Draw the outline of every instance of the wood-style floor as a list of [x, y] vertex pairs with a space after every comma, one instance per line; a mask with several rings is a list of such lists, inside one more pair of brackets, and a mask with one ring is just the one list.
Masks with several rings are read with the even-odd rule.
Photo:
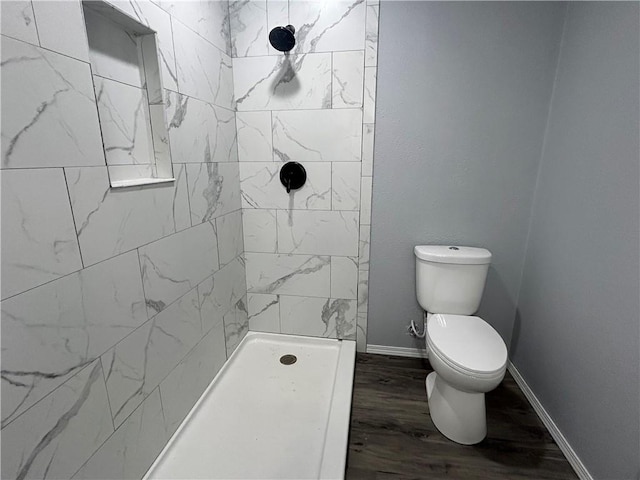
[[425, 376], [432, 370], [427, 360], [368, 354], [357, 354], [347, 470], [347, 480], [407, 479], [577, 479], [575, 473], [509, 373], [499, 387], [486, 395], [488, 432], [487, 438], [475, 446], [462, 446], [450, 441], [440, 434], [430, 419], [425, 390]]

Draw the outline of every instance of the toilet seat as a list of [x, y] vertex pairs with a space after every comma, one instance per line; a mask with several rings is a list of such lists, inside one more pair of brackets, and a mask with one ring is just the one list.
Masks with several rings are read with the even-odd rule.
[[505, 343], [497, 332], [487, 323], [479, 317], [471, 316], [440, 314], [435, 314], [429, 320], [427, 326], [427, 347], [447, 365], [461, 373], [477, 377], [492, 377], [504, 374], [507, 360], [507, 351]]

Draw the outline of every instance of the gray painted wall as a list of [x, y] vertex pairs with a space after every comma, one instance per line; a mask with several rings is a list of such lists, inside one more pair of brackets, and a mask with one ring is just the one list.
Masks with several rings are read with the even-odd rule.
[[578, 2], [569, 5], [546, 140], [536, 192], [517, 318], [511, 348], [513, 361], [595, 478], [618, 479], [639, 478], [639, 310], [639, 110], [639, 4], [586, 3]]
[[372, 231], [368, 344], [414, 347], [414, 340], [405, 333], [409, 319], [421, 320], [422, 311], [416, 301], [413, 246], [419, 244], [458, 244], [487, 247], [495, 254], [480, 313], [509, 343], [523, 263], [526, 237], [561, 34], [565, 5], [561, 3], [513, 2], [381, 2], [378, 89]]

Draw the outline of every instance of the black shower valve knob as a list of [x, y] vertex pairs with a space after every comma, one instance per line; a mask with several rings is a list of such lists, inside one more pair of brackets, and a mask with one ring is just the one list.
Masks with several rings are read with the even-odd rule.
[[280, 181], [286, 189], [287, 193], [291, 193], [291, 190], [296, 190], [302, 187], [306, 181], [307, 176], [305, 168], [298, 162], [291, 161], [283, 165], [280, 171]]

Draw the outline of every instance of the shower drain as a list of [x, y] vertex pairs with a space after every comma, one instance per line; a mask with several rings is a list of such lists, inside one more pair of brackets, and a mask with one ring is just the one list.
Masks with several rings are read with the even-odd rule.
[[280, 357], [280, 362], [284, 365], [291, 365], [297, 362], [297, 357], [294, 355], [290, 354], [286, 354]]

